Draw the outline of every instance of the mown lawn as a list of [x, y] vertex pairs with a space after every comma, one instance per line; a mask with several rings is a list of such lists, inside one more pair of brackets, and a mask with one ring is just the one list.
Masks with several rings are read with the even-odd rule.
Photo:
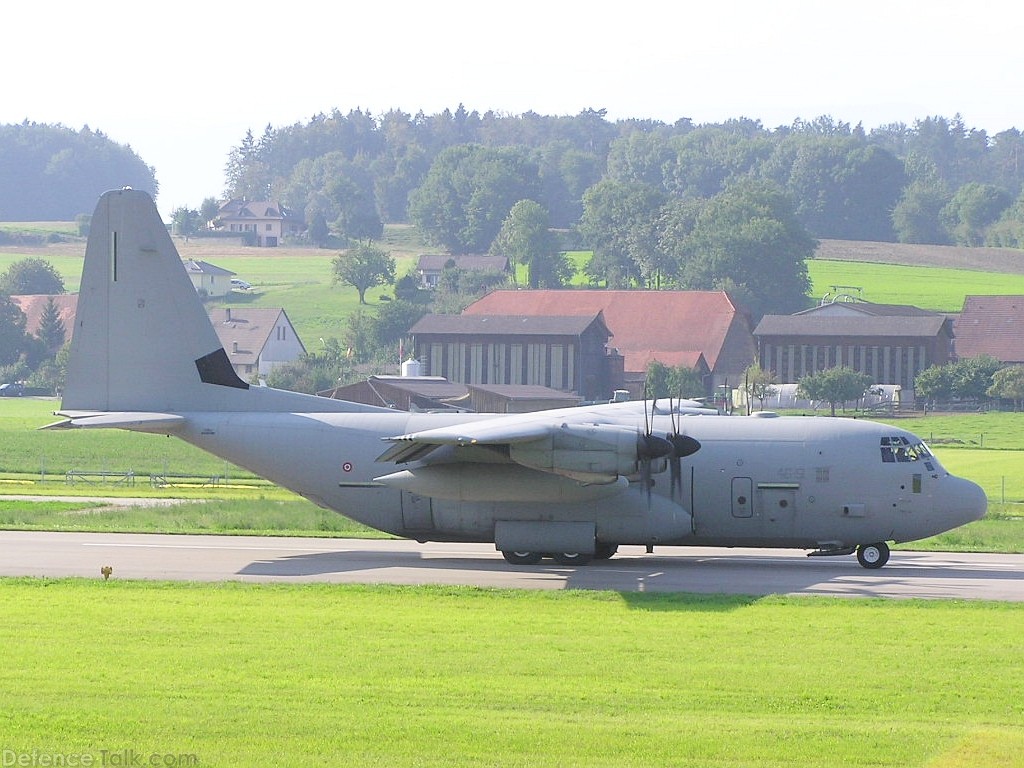
[[[836, 295], [833, 286], [848, 286], [839, 290], [875, 303], [906, 304], [941, 312], [960, 312], [966, 295], [1024, 294], [1024, 275], [928, 267], [907, 266], [861, 262], [822, 260], [812, 259], [807, 261], [808, 273], [812, 283], [811, 297], [817, 303], [827, 294]], [[861, 293], [851, 289], [850, 285], [862, 288]]]
[[15, 753], [55, 754], [132, 750], [142, 755], [193, 755], [199, 765], [512, 766], [953, 766], [1024, 765], [1024, 665], [1024, 611], [1010, 604], [732, 597], [394, 587], [201, 585], [16, 579], [0, 581], [0, 641], [6, 656], [0, 671], [4, 748]]

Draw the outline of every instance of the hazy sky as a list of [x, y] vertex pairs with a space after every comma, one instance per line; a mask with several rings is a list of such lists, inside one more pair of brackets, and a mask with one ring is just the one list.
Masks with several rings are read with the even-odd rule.
[[869, 128], [936, 115], [961, 113], [967, 125], [993, 134], [1010, 127], [1023, 128], [1024, 6], [1017, 0], [988, 2], [783, 0], [580, 2], [573, 0], [517, 0], [501, 3], [430, 0], [350, 0], [346, 3], [176, 0], [172, 3], [63, 0], [19, 0], [4, 7], [4, 36], [0, 48], [0, 123], [59, 123], [77, 130], [86, 125], [135, 150], [156, 172], [162, 213], [223, 193], [226, 156], [250, 128], [258, 138], [265, 128], [304, 123], [317, 113], [361, 108], [378, 115], [392, 108], [431, 114], [463, 103], [468, 110], [573, 115], [586, 108], [607, 109], [609, 118], [652, 118], [671, 123], [683, 116], [701, 124], [739, 117], [758, 119], [769, 128], [823, 115]]

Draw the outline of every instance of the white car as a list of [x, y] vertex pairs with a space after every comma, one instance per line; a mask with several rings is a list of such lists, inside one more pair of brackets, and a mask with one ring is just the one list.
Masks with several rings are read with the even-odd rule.
[[231, 278], [231, 288], [234, 290], [243, 290], [243, 291], [251, 289], [252, 285], [248, 282], [238, 278]]

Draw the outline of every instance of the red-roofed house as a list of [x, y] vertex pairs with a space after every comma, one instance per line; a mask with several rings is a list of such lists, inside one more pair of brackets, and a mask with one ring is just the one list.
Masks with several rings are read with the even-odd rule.
[[953, 326], [955, 356], [959, 359], [975, 358], [985, 354], [1007, 364], [1024, 363], [1024, 295], [974, 295], [965, 297], [963, 309]]
[[58, 311], [59, 318], [64, 325], [66, 333], [66, 340], [70, 340], [74, 323], [77, 307], [78, 293], [71, 294], [45, 295], [14, 295], [10, 297], [20, 308], [26, 318], [26, 333], [33, 336], [37, 335], [40, 325], [40, 321], [48, 302], [52, 299]]
[[468, 307], [463, 314], [510, 315], [592, 315], [600, 311], [612, 336], [611, 345], [623, 356], [626, 375], [643, 373], [650, 361], [656, 359], [667, 365], [691, 364], [698, 368], [702, 356], [711, 374], [710, 387], [739, 385], [743, 372], [756, 360], [756, 349], [748, 316], [722, 291], [564, 290], [501, 290], [490, 293]]

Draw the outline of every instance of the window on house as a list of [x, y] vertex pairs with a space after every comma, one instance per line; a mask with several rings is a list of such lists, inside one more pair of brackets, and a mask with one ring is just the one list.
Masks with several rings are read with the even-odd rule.
[[273, 227], [272, 223], [267, 223], [265, 226], [265, 230], [268, 231], [272, 231], [272, 227]]

